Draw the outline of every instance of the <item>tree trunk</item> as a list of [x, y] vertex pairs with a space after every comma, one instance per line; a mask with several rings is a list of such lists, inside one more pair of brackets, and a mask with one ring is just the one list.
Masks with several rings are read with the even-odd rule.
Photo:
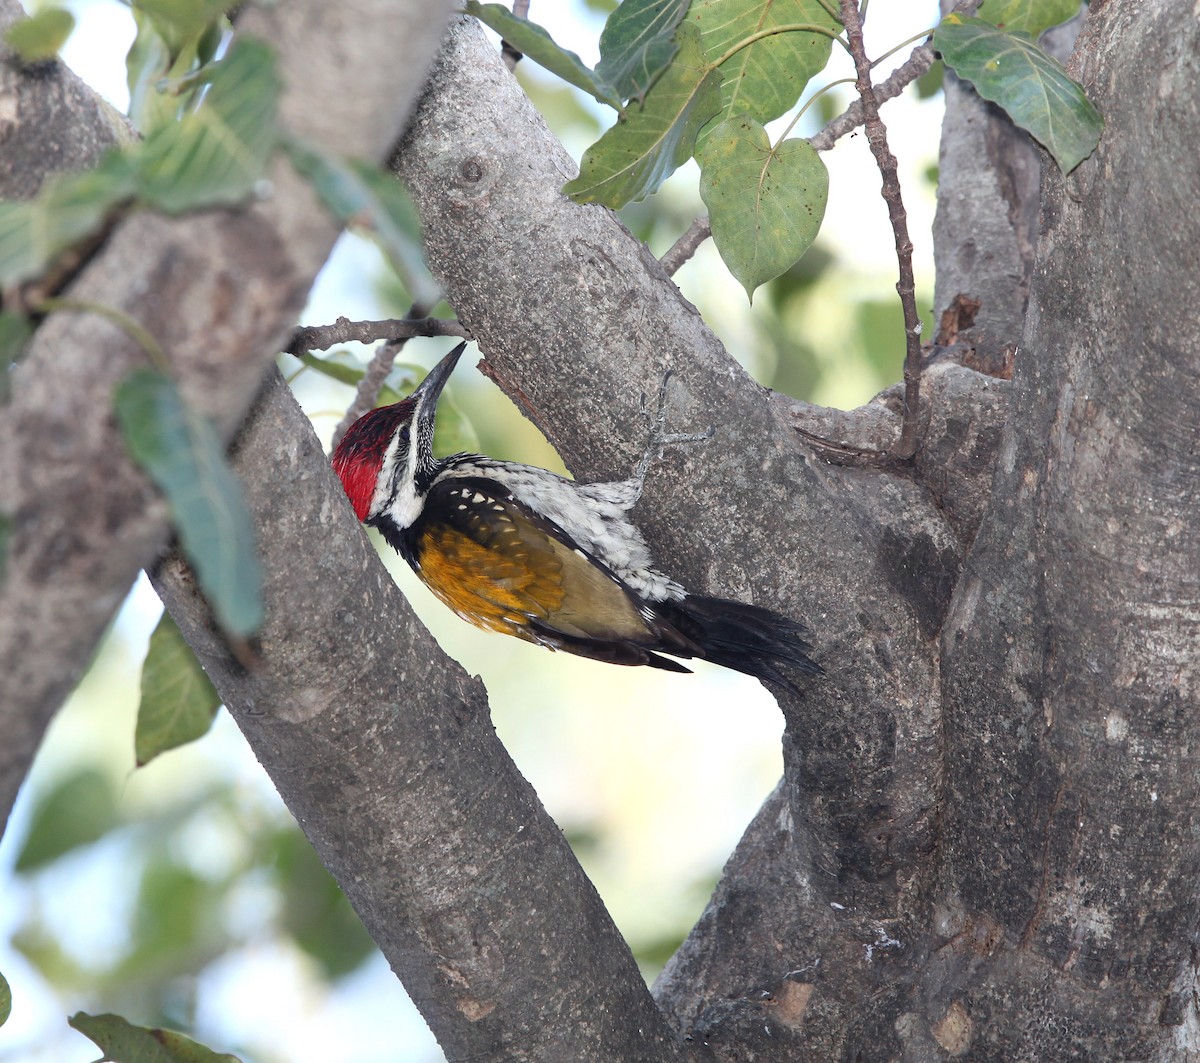
[[[1075, 69], [1108, 122], [1099, 150], [1067, 179], [1047, 167], [1035, 259], [1027, 194], [995, 174], [1014, 165], [1006, 150], [976, 159], [993, 194], [977, 200], [992, 221], [970, 234], [987, 254], [939, 277], [939, 293], [980, 300], [988, 346], [1017, 351], [1012, 383], [953, 364], [932, 367], [924, 389], [928, 427], [920, 457], [904, 474], [829, 466], [807, 448], [797, 427], [887, 438], [897, 420], [885, 402], [842, 416], [769, 394], [741, 372], [651, 257], [606, 210], [572, 205], [557, 191], [574, 170], [473, 23], [456, 23], [396, 161], [424, 216], [431, 263], [486, 354], [486, 369], [543, 428], [581, 479], [626, 475], [643, 445], [638, 398], [674, 367], [668, 412], [672, 430], [717, 429], [708, 446], [672, 451], [652, 474], [637, 515], [665, 569], [697, 589], [760, 602], [808, 621], [825, 674], [798, 700], [783, 693], [785, 776], [740, 843], [705, 914], [650, 995], [588, 881], [493, 735], [480, 687], [444, 658], [414, 620], [356, 526], [310, 430], [277, 380], [267, 384], [235, 455], [259, 527], [268, 577], [266, 624], [253, 670], [230, 655], [176, 559], [156, 571], [159, 589], [273, 779], [454, 1060], [1182, 1059], [1199, 1050], [1195, 963], [1198, 752], [1200, 303], [1195, 16], [1178, 0], [1096, 3], [1078, 43]], [[962, 251], [952, 205], [968, 169], [948, 170], [938, 251]], [[104, 586], [111, 595], [162, 535], [158, 516]], [[34, 723], [67, 684], [41, 673], [39, 700], [4, 705]], [[79, 637], [55, 645], [64, 668], [79, 668], [86, 647]], [[121, 480], [90, 496], [125, 513]], [[9, 429], [0, 442], [47, 464]], [[89, 557], [84, 536], [62, 545], [68, 557]], [[1022, 206], [997, 225], [996, 200]], [[83, 351], [83, 337], [63, 335], [60, 350]]]

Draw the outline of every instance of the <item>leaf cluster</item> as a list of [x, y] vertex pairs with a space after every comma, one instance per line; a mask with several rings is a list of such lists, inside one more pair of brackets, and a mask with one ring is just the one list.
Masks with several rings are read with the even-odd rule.
[[[470, 1], [465, 9], [539, 64], [618, 111], [616, 123], [583, 154], [579, 174], [563, 190], [577, 201], [620, 208], [655, 192], [672, 172], [692, 157], [701, 165], [700, 193], [709, 211], [713, 238], [726, 264], [751, 297], [758, 286], [788, 270], [812, 244], [821, 228], [828, 192], [828, 172], [808, 141], [785, 134], [773, 141], [764, 125], [794, 110], [814, 77], [825, 68], [834, 39], [845, 46], [835, 4], [826, 0], [627, 0], [611, 14], [600, 39], [601, 61], [594, 70], [554, 42], [547, 30], [499, 5]], [[1078, 7], [1076, 0], [987, 0], [977, 20], [950, 15], [936, 31], [934, 44], [953, 68], [1042, 143], [1068, 172], [1098, 143], [1101, 122], [1079, 87], [1033, 40], [1041, 31], [1070, 17]]]
[[[267, 940], [286, 942], [305, 956], [318, 976], [329, 983], [355, 972], [376, 950], [338, 886], [297, 827], [248, 804], [246, 794], [230, 784], [205, 789], [142, 818], [125, 814], [111, 774], [89, 764], [70, 773], [37, 797], [15, 868], [24, 888], [30, 891], [34, 913], [43, 892], [61, 890], [63, 868], [114, 848], [125, 854], [118, 882], [129, 882], [128, 928], [119, 948], [84, 955], [37, 913], [27, 919], [14, 936], [13, 946], [51, 983], [66, 991], [86, 988], [91, 1001], [187, 1030], [200, 973], [233, 949], [259, 947]], [[209, 1059], [202, 1048], [180, 1034], [135, 1026], [116, 1016], [82, 1025], [70, 1022], [105, 1049], [107, 1059], [131, 1063], [162, 1059]], [[251, 926], [237, 914], [247, 891], [264, 891], [276, 900]], [[155, 1056], [152, 1044], [184, 1046], [197, 1055]], [[224, 836], [238, 840], [213, 859], [212, 838]], [[5, 984], [0, 977], [0, 1025], [5, 1017]]]
[[[243, 204], [265, 185], [268, 165], [281, 148], [337, 218], [374, 236], [414, 296], [436, 302], [437, 289], [423, 262], [416, 214], [401, 184], [372, 164], [339, 158], [289, 135], [276, 120], [280, 84], [272, 46], [250, 38], [237, 38], [225, 48], [227, 0], [137, 0], [132, 7], [138, 30], [127, 59], [132, 112], [146, 136], [141, 141], [108, 153], [92, 171], [50, 177], [35, 199], [0, 203], [0, 285], [8, 289], [56, 274], [56, 263], [79, 258], [78, 248], [126, 210], [149, 209], [171, 214]], [[118, 324], [142, 345], [155, 368], [136, 371], [115, 390], [114, 411], [131, 454], [166, 496], [176, 532], [222, 627], [236, 637], [250, 636], [262, 622], [261, 581], [248, 514], [214, 429], [185, 403], [170, 374], [167, 357], [139, 325], [113, 309], [41, 298], [35, 283], [30, 308], [34, 316], [61, 309], [99, 313]], [[30, 315], [9, 308], [0, 314], [0, 379], [7, 388], [9, 372], [33, 333]], [[24, 21], [26, 38], [43, 28], [43, 21]]]

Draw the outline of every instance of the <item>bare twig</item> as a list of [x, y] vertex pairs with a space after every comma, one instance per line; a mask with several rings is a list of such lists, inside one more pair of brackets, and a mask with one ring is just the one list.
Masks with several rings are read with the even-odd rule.
[[879, 115], [878, 101], [871, 80], [871, 64], [866, 55], [860, 18], [856, 0], [841, 0], [842, 17], [857, 74], [856, 86], [862, 103], [867, 139], [882, 176], [882, 191], [894, 232], [899, 271], [897, 289], [903, 310], [906, 348], [903, 376], [905, 387], [900, 438], [892, 450], [892, 457], [908, 459], [916, 452], [918, 441], [921, 362], [921, 324], [916, 306], [912, 256], [913, 246], [907, 230], [907, 216], [903, 204], [895, 157], [888, 145], [886, 130]]
[[[501, 40], [501, 55], [509, 71], [513, 71], [518, 63], [524, 56], [522, 52], [506, 40]], [[514, 0], [512, 7], [512, 13], [515, 17], [524, 19], [528, 17], [529, 0]]]
[[[358, 384], [355, 397], [335, 429], [332, 439], [332, 445], [335, 449], [350, 426], [360, 417], [375, 407], [381, 389], [394, 364], [396, 357], [411, 337], [404, 337], [385, 341], [377, 347], [364, 375]], [[408, 320], [425, 320], [432, 307], [415, 302], [408, 312]]]
[[711, 226], [708, 216], [701, 216], [694, 220], [692, 224], [660, 259], [661, 264], [669, 275], [674, 275], [695, 253], [698, 248], [711, 234]]
[[[931, 41], [927, 41], [913, 49], [908, 59], [874, 89], [876, 101], [880, 104], [897, 96], [912, 82], [922, 76], [932, 67], [936, 54]], [[843, 136], [865, 123], [865, 110], [861, 99], [853, 101], [842, 114], [834, 118], [819, 132], [810, 139], [812, 146], [819, 151], [829, 150]], [[967, 15], [973, 14], [982, 0], [960, 0], [951, 13]]]
[[[927, 42], [915, 48], [906, 61], [874, 89], [877, 102], [881, 103], [896, 97], [913, 81], [919, 78], [931, 68], [936, 54], [931, 43]], [[812, 146], [819, 151], [830, 150], [838, 140], [864, 123], [866, 111], [860, 98], [852, 102], [843, 113], [834, 118], [821, 130], [810, 139]]]
[[470, 339], [471, 335], [458, 321], [426, 318], [394, 319], [352, 322], [344, 317], [339, 317], [332, 325], [303, 327], [296, 330], [284, 351], [297, 356], [311, 350], [325, 350], [339, 343], [352, 342], [373, 343], [381, 340], [390, 341], [406, 340], [414, 337], [447, 336]]

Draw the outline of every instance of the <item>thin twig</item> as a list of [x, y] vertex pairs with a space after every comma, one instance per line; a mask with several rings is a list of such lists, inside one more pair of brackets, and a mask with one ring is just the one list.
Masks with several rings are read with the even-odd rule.
[[341, 316], [332, 325], [297, 328], [284, 352], [298, 356], [311, 350], [325, 350], [339, 343], [352, 342], [373, 343], [381, 340], [390, 341], [406, 340], [415, 337], [446, 336], [471, 339], [471, 335], [458, 321], [427, 318], [416, 318], [353, 322]]
[[673, 276], [695, 253], [698, 248], [711, 234], [711, 224], [708, 216], [702, 216], [695, 219], [691, 225], [661, 258], [660, 262], [668, 274]]
[[[501, 56], [506, 66], [510, 72], [514, 71], [516, 66], [525, 55], [507, 40], [501, 40]], [[513, 0], [512, 7], [512, 13], [515, 18], [528, 19], [529, 0]]]
[[[897, 96], [911, 83], [926, 73], [932, 67], [936, 54], [931, 41], [915, 47], [907, 60], [882, 82], [874, 87], [876, 101], [880, 104]], [[819, 151], [829, 150], [843, 136], [864, 124], [865, 112], [861, 99], [852, 102], [842, 114], [834, 118], [819, 132], [810, 139], [812, 146]], [[965, 15], [973, 14], [982, 0], [961, 0], [951, 11], [956, 14]]]
[[896, 160], [888, 145], [886, 129], [879, 115], [879, 106], [871, 79], [871, 65], [865, 51], [862, 28], [856, 0], [841, 0], [842, 17], [857, 73], [856, 86], [863, 106], [866, 137], [882, 176], [882, 191], [895, 237], [899, 276], [896, 286], [903, 310], [906, 350], [903, 374], [905, 387], [900, 438], [891, 450], [891, 456], [906, 459], [915, 454], [918, 445], [921, 368], [921, 324], [916, 305], [912, 255], [913, 247], [907, 228], [907, 218], [902, 199]]
[[[411, 337], [386, 340], [377, 347], [364, 375], [357, 385], [355, 397], [335, 429], [332, 439], [332, 447], [336, 448], [350, 426], [362, 416], [374, 408], [383, 385], [391, 371], [397, 356]], [[421, 320], [426, 318], [433, 306], [416, 303], [409, 309], [408, 320]]]

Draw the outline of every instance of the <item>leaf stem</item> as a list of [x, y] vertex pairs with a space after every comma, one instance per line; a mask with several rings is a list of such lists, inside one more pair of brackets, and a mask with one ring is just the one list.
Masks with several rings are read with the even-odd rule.
[[156, 369], [169, 375], [171, 370], [169, 359], [161, 346], [151, 333], [139, 322], [121, 310], [95, 301], [70, 298], [53, 297], [40, 301], [34, 309], [42, 313], [66, 312], [91, 313], [104, 318], [122, 330], [140, 346]]
[[811, 32], [826, 36], [847, 48], [846, 42], [841, 39], [838, 32], [822, 25], [811, 23], [798, 23], [778, 26], [761, 30], [749, 35], [738, 42], [710, 64], [710, 68], [718, 68], [743, 49], [768, 37], [789, 32]]
[[923, 40], [932, 36], [937, 27], [932, 27], [922, 32], [915, 34], [909, 38], [899, 43], [881, 55], [871, 61], [871, 67], [874, 68], [897, 52], [916, 41]]
[[[510, 72], [515, 70], [516, 66], [523, 57], [523, 53], [507, 40], [501, 40], [501, 54], [504, 62]], [[513, 0], [512, 13], [515, 18], [528, 19], [529, 0]]]
[[788, 137], [799, 120], [816, 100], [825, 93], [842, 84], [855, 84], [856, 78], [843, 78], [828, 83], [810, 97], [798, 111], [777, 141], [776, 146]]

